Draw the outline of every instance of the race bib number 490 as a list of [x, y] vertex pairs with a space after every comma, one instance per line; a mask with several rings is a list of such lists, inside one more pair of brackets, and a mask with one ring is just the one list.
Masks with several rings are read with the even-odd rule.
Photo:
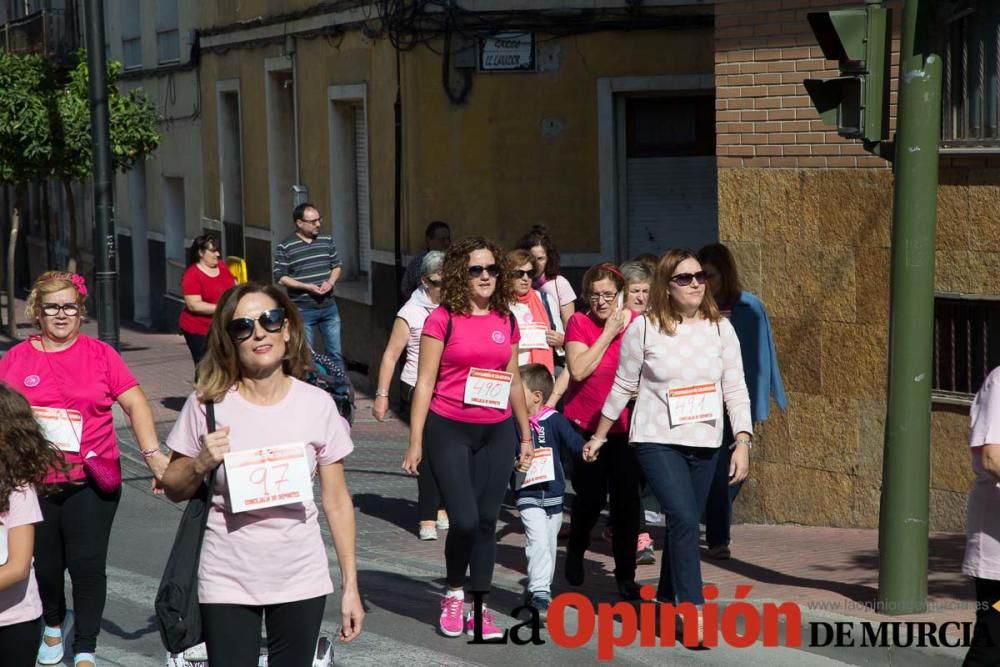
[[313, 498], [311, 471], [304, 442], [245, 451], [231, 452], [225, 455], [225, 470], [232, 511], [236, 513], [252, 510], [304, 502]]
[[512, 383], [513, 375], [506, 372], [471, 368], [465, 385], [464, 404], [473, 405], [505, 410], [508, 404]]

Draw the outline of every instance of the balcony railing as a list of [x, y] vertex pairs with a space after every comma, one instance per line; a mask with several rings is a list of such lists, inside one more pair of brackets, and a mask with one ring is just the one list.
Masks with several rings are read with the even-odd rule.
[[81, 45], [80, 33], [75, 13], [62, 10], [42, 10], [7, 23], [0, 28], [0, 47], [11, 53], [24, 54], [37, 54], [59, 65], [68, 65]]

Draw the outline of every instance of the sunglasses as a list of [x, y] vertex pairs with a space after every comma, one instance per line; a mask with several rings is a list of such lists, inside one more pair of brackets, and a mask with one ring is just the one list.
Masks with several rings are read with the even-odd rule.
[[74, 303], [56, 304], [58, 303], [43, 303], [40, 307], [41, 312], [46, 316], [55, 317], [61, 312], [68, 317], [72, 317], [78, 315], [80, 312], [80, 308], [78, 304]]
[[257, 319], [246, 317], [234, 319], [227, 325], [226, 329], [232, 339], [238, 343], [248, 339], [254, 334], [255, 325], [258, 321], [267, 333], [277, 333], [282, 329], [285, 319], [285, 311], [280, 307], [265, 311]]
[[468, 267], [468, 273], [471, 278], [480, 278], [485, 271], [489, 277], [496, 278], [500, 272], [500, 267], [496, 264], [491, 264], [486, 266], [478, 265], [472, 265]]
[[531, 277], [533, 271], [516, 269], [511, 271], [511, 276], [515, 279], [522, 279], [527, 277]]
[[707, 275], [705, 271], [700, 271], [693, 273], [682, 273], [671, 276], [670, 281], [681, 287], [689, 286], [693, 281], [697, 281], [698, 284], [704, 284], [707, 279]]

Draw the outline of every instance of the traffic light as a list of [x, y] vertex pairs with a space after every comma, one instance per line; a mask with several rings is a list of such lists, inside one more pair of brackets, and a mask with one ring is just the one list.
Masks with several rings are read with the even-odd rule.
[[804, 85], [824, 123], [837, 126], [839, 136], [864, 139], [866, 147], [888, 139], [889, 125], [889, 76], [891, 37], [891, 10], [875, 3], [868, 6], [808, 13], [807, 18], [826, 59], [838, 61], [841, 76], [830, 79], [805, 79]]

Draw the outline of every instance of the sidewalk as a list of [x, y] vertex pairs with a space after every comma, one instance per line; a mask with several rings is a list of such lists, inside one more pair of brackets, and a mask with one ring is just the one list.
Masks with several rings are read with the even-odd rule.
[[[733, 527], [733, 559], [725, 561], [703, 560], [704, 583], [720, 587], [720, 601], [732, 600], [736, 585], [752, 585], [748, 601], [799, 602], [804, 617], [837, 620], [965, 622], [974, 621], [972, 585], [959, 571], [964, 548], [964, 534], [932, 534], [930, 544], [928, 612], [911, 616], [885, 616], [873, 611], [878, 585], [878, 536], [875, 530], [826, 528], [789, 525], [738, 525]], [[434, 580], [442, 578], [444, 540], [420, 543], [414, 535], [413, 517], [416, 486], [398, 470], [406, 443], [406, 426], [395, 420], [380, 424], [371, 418], [371, 402], [363, 378], [356, 378], [359, 392], [353, 437], [357, 448], [346, 466], [358, 509], [358, 554], [360, 562], [383, 563], [396, 567], [404, 564]], [[180, 335], [156, 334], [127, 328], [121, 330], [122, 354], [150, 399], [160, 436], [164, 438], [190, 390], [194, 370], [186, 347]], [[521, 527], [515, 513], [505, 508], [498, 526], [497, 577], [514, 590], [526, 572]], [[587, 556], [587, 581], [583, 591], [597, 600], [615, 601], [610, 546], [595, 536], [594, 542]], [[664, 528], [653, 527], [657, 565], [639, 566], [637, 576], [641, 583], [657, 583]], [[553, 593], [569, 591], [562, 577], [562, 547]], [[84, 331], [96, 336], [96, 321], [85, 324]], [[137, 452], [125, 451], [126, 456], [141, 465]], [[9, 340], [0, 336], [0, 351], [9, 348]], [[26, 327], [19, 330], [23, 337], [32, 331]]]

